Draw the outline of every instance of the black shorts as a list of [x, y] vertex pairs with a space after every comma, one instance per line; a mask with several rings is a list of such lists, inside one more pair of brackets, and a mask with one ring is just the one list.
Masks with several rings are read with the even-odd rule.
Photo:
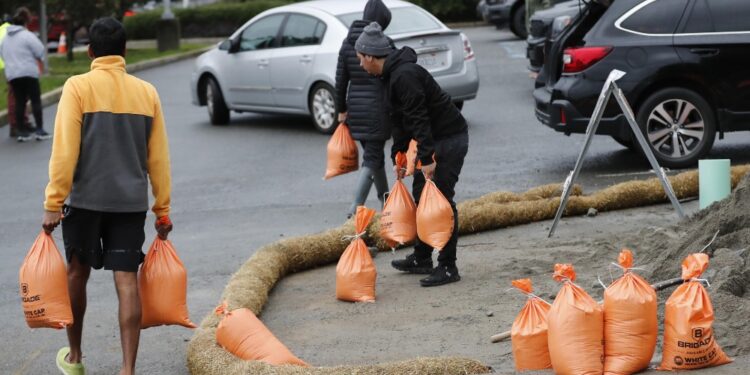
[[144, 225], [147, 212], [129, 213], [123, 213], [101, 212], [66, 206], [63, 211], [62, 229], [67, 261], [71, 261], [74, 254], [81, 264], [88, 265], [96, 269], [102, 269], [116, 271], [137, 272], [139, 266], [144, 260], [142, 249], [145, 239]]

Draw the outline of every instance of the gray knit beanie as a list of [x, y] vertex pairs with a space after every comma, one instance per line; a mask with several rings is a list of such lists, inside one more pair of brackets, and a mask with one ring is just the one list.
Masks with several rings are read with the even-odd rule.
[[364, 28], [364, 30], [355, 43], [355, 48], [357, 52], [367, 55], [378, 57], [385, 57], [393, 51], [389, 40], [383, 33], [381, 26], [377, 22], [373, 22]]

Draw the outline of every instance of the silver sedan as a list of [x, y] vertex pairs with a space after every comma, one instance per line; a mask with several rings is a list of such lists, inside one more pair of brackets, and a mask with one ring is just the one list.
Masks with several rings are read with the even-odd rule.
[[[330, 133], [335, 129], [337, 116], [334, 100], [335, 74], [339, 49], [353, 20], [361, 19], [366, 0], [318, 0], [296, 3], [271, 9], [261, 13], [251, 19], [215, 48], [203, 54], [198, 58], [191, 82], [193, 104], [207, 106], [211, 123], [217, 125], [229, 123], [230, 111], [301, 114], [309, 114], [319, 132]], [[398, 46], [411, 46], [418, 53], [418, 63], [426, 68], [460, 108], [465, 100], [475, 99], [480, 81], [471, 43], [463, 33], [450, 29], [424, 9], [407, 2], [395, 0], [384, 0], [392, 13], [392, 20], [386, 32]]]

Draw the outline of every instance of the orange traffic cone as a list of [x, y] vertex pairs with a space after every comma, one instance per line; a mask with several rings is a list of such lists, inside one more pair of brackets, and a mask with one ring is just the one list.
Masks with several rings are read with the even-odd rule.
[[58, 46], [57, 53], [60, 54], [65, 54], [67, 53], [67, 49], [66, 36], [65, 32], [62, 32], [60, 36]]

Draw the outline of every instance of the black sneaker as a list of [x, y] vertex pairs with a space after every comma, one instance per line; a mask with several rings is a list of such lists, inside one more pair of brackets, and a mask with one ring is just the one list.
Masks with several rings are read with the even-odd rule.
[[397, 260], [393, 260], [391, 263], [394, 268], [398, 270], [414, 274], [431, 274], [433, 270], [433, 263], [431, 258], [421, 260], [417, 259], [416, 254], [412, 254], [403, 259]]
[[448, 266], [439, 264], [433, 271], [429, 277], [420, 280], [421, 286], [426, 287], [437, 286], [459, 281], [461, 280], [458, 270], [455, 266]]
[[36, 130], [34, 136], [37, 141], [47, 140], [53, 137], [43, 129], [42, 130], [41, 128]]
[[22, 131], [18, 131], [17, 134], [16, 140], [19, 142], [27, 142], [33, 139], [33, 137], [28, 133]]

